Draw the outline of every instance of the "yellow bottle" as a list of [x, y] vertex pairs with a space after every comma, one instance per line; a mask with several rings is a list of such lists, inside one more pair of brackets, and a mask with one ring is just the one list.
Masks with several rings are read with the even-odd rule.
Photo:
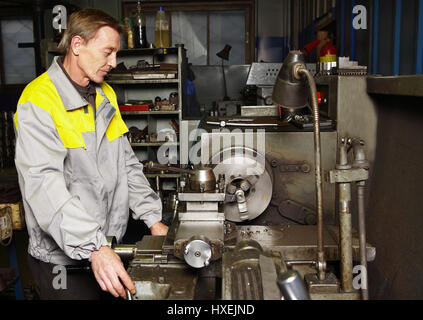
[[159, 9], [156, 15], [155, 22], [155, 47], [158, 48], [167, 48], [171, 46], [170, 37], [170, 29], [169, 22], [167, 18], [164, 10], [163, 7], [159, 7]]

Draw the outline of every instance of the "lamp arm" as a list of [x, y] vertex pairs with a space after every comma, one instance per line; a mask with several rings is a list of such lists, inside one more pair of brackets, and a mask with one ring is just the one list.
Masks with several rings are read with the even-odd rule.
[[323, 232], [323, 212], [322, 189], [321, 143], [320, 132], [319, 108], [317, 101], [317, 90], [313, 75], [309, 72], [303, 64], [297, 64], [294, 68], [294, 76], [300, 77], [305, 76], [308, 81], [310, 92], [314, 118], [314, 134], [315, 168], [316, 196], [317, 218], [317, 227], [318, 231], [317, 238], [317, 246], [318, 250], [316, 267], [318, 271], [319, 280], [324, 280], [325, 278], [326, 263], [324, 255]]

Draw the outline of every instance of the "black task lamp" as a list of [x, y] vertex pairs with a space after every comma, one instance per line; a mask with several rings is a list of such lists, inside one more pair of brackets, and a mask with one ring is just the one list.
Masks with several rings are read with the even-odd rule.
[[276, 80], [272, 98], [274, 103], [290, 113], [295, 113], [295, 111], [304, 108], [307, 104], [308, 96], [307, 83], [310, 90], [310, 94], [314, 118], [314, 140], [315, 162], [316, 197], [317, 219], [317, 231], [318, 229], [317, 241], [318, 255], [316, 265], [319, 280], [325, 280], [326, 261], [324, 257], [323, 236], [323, 213], [322, 190], [321, 146], [320, 137], [320, 124], [316, 85], [313, 77], [306, 67], [303, 53], [300, 51], [291, 51], [286, 58]]
[[224, 60], [228, 61], [229, 59], [229, 54], [232, 47], [230, 45], [226, 44], [223, 50], [222, 50], [216, 54], [221, 60], [222, 69], [224, 85], [225, 94], [223, 100], [224, 101], [229, 101], [230, 99], [228, 96], [227, 92], [227, 88], [225, 75], [224, 68]]

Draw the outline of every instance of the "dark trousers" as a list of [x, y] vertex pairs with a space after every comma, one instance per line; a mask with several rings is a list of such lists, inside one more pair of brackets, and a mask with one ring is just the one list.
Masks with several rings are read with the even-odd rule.
[[[69, 269], [57, 268], [54, 271], [55, 264], [46, 263], [34, 258], [28, 254], [28, 260], [29, 266], [39, 290], [41, 300], [98, 300], [102, 299], [113, 298], [113, 296], [102, 291], [95, 278], [91, 270], [81, 270]], [[63, 273], [66, 273], [65, 277]]]

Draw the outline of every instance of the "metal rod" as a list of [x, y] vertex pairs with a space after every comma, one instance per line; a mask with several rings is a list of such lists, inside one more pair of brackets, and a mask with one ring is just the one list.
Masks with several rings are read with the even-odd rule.
[[361, 181], [357, 183], [358, 210], [359, 228], [359, 235], [360, 257], [360, 265], [364, 268], [365, 276], [361, 276], [362, 300], [369, 300], [367, 269], [366, 242], [366, 231], [365, 216], [364, 201], [365, 181]]
[[228, 94], [227, 91], [227, 86], [225, 73], [224, 66], [224, 61], [225, 60], [221, 59], [222, 72], [224, 85], [224, 96], [223, 100], [225, 101], [229, 100]]
[[[357, 191], [358, 213], [359, 235], [360, 263], [363, 268], [362, 273], [361, 282], [362, 298], [364, 300], [369, 300], [368, 286], [367, 267], [366, 244], [366, 235], [365, 212], [365, 204], [364, 197], [366, 182], [364, 181], [357, 181]], [[364, 149], [364, 142], [357, 139], [349, 139], [349, 144], [351, 144], [353, 148], [354, 154], [354, 162], [353, 167], [367, 168], [368, 170], [369, 166]]]
[[339, 189], [339, 208], [340, 206], [339, 215], [340, 238], [341, 256], [341, 282], [344, 292], [349, 292], [353, 291], [352, 280], [353, 271], [352, 250], [352, 225], [350, 205], [351, 199], [351, 183], [340, 183], [338, 187]]
[[[352, 247], [352, 236], [351, 203], [351, 183], [338, 183], [339, 197], [339, 227], [340, 237], [341, 267], [341, 284], [344, 292], [352, 292], [353, 290], [352, 280], [353, 270]], [[352, 168], [348, 163], [347, 153], [348, 151], [346, 143], [347, 143], [346, 139], [342, 139], [339, 149], [339, 161], [336, 167], [340, 170], [347, 170]]]
[[319, 109], [317, 101], [317, 91], [314, 79], [311, 73], [303, 65], [297, 71], [299, 75], [303, 75], [307, 78], [310, 90], [310, 95], [313, 108], [314, 122], [314, 140], [315, 162], [315, 171], [316, 193], [317, 222], [317, 247], [318, 251], [317, 264], [318, 276], [320, 280], [324, 280], [326, 275], [325, 276], [326, 262], [324, 256], [323, 233], [323, 211], [322, 188], [322, 179], [321, 156], [320, 122], [319, 115]]
[[315, 266], [316, 265], [316, 261], [314, 260], [294, 260], [290, 261], [285, 261], [285, 264], [289, 266], [296, 265], [311, 265]]
[[118, 256], [123, 260], [126, 260], [133, 259], [136, 253], [136, 246], [134, 245], [127, 245], [122, 244], [118, 245], [114, 245], [113, 249]]

